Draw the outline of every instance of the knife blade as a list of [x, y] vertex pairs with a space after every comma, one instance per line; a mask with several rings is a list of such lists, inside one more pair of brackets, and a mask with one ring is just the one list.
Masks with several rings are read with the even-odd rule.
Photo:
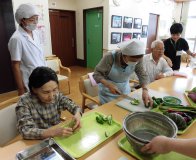
[[129, 100], [133, 100], [135, 99], [125, 94], [121, 94], [122, 97]]

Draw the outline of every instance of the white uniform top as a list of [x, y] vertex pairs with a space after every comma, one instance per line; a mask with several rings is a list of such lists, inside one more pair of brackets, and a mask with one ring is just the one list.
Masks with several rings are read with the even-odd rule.
[[31, 38], [23, 28], [19, 26], [18, 30], [16, 30], [10, 39], [8, 44], [8, 48], [10, 52], [12, 62], [13, 61], [21, 61], [20, 68], [25, 86], [28, 90], [28, 85], [29, 77], [31, 73], [36, 67], [41, 66], [46, 66], [46, 64], [42, 47], [41, 48], [41, 43], [39, 35], [37, 31], [33, 31], [33, 39]]

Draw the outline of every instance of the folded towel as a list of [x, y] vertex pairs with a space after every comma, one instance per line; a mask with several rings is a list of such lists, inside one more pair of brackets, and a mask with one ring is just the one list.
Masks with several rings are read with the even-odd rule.
[[88, 73], [89, 78], [91, 82], [92, 87], [93, 86], [97, 86], [97, 84], [93, 77], [93, 73], [95, 72], [90, 72], [92, 73]]
[[183, 72], [175, 71], [174, 71], [173, 75], [176, 76], [183, 77], [187, 78], [187, 74]]

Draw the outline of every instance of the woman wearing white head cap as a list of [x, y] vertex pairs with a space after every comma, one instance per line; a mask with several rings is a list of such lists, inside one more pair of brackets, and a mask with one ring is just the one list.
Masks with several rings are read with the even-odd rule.
[[8, 45], [11, 57], [13, 71], [18, 89], [18, 95], [22, 94], [28, 90], [28, 80], [30, 75], [33, 70], [34, 69], [39, 66], [46, 66], [44, 55], [41, 45], [40, 37], [37, 31], [34, 30], [36, 29], [38, 22], [38, 14], [39, 16], [37, 9], [34, 5], [28, 4], [22, 4], [17, 9], [15, 14], [15, 18], [19, 26], [10, 39]]
[[142, 63], [142, 58], [145, 52], [144, 45], [141, 41], [137, 40], [130, 40], [132, 41], [127, 41], [120, 44], [119, 43], [120, 50], [113, 51], [110, 53], [106, 54], [98, 64], [95, 69], [94, 74], [93, 76], [97, 83], [98, 83], [99, 93], [99, 97], [101, 104], [107, 103], [108, 102], [119, 97], [121, 94], [125, 94], [125, 95], [129, 94], [131, 90], [130, 91], [129, 79], [130, 75], [135, 72], [139, 79], [141, 87], [142, 85], [143, 91], [142, 96], [145, 104], [148, 105], [149, 101], [150, 102], [152, 106], [152, 100], [148, 94], [148, 90], [146, 86], [148, 82], [148, 78], [146, 73], [144, 71]]

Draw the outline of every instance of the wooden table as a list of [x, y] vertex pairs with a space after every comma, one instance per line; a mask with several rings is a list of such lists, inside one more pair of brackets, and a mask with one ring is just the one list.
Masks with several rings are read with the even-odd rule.
[[[160, 92], [167, 93], [171, 95], [179, 97], [182, 101], [183, 104], [188, 104], [186, 99], [184, 95], [184, 90], [189, 90], [196, 86], [196, 69], [192, 71], [188, 68], [185, 69], [187, 69], [188, 77], [186, 78], [172, 76], [174, 77], [169, 77], [155, 81], [148, 86], [149, 88]], [[78, 159], [81, 160], [108, 160], [106, 159], [113, 160], [118, 160], [121, 156], [126, 157], [131, 160], [132, 160], [136, 159], [123, 151], [119, 148], [117, 143], [120, 138], [124, 136], [124, 134], [122, 130], [116, 134], [111, 137], [107, 140], [80, 158]], [[40, 141], [34, 140], [20, 140], [3, 148], [0, 148], [0, 155], [1, 159], [6, 160], [11, 160], [15, 159], [15, 157], [16, 153], [30, 146], [30, 145], [38, 143]], [[95, 112], [93, 111], [101, 112], [107, 115], [112, 114], [114, 119], [120, 122], [122, 122], [124, 118], [129, 112], [130, 111], [128, 111], [116, 106], [115, 103], [121, 99], [118, 99], [111, 102], [101, 106], [96, 109], [89, 111], [90, 112]], [[179, 138], [195, 138], [196, 136], [196, 122], [194, 125], [190, 127], [188, 131], [184, 134], [179, 136]]]

